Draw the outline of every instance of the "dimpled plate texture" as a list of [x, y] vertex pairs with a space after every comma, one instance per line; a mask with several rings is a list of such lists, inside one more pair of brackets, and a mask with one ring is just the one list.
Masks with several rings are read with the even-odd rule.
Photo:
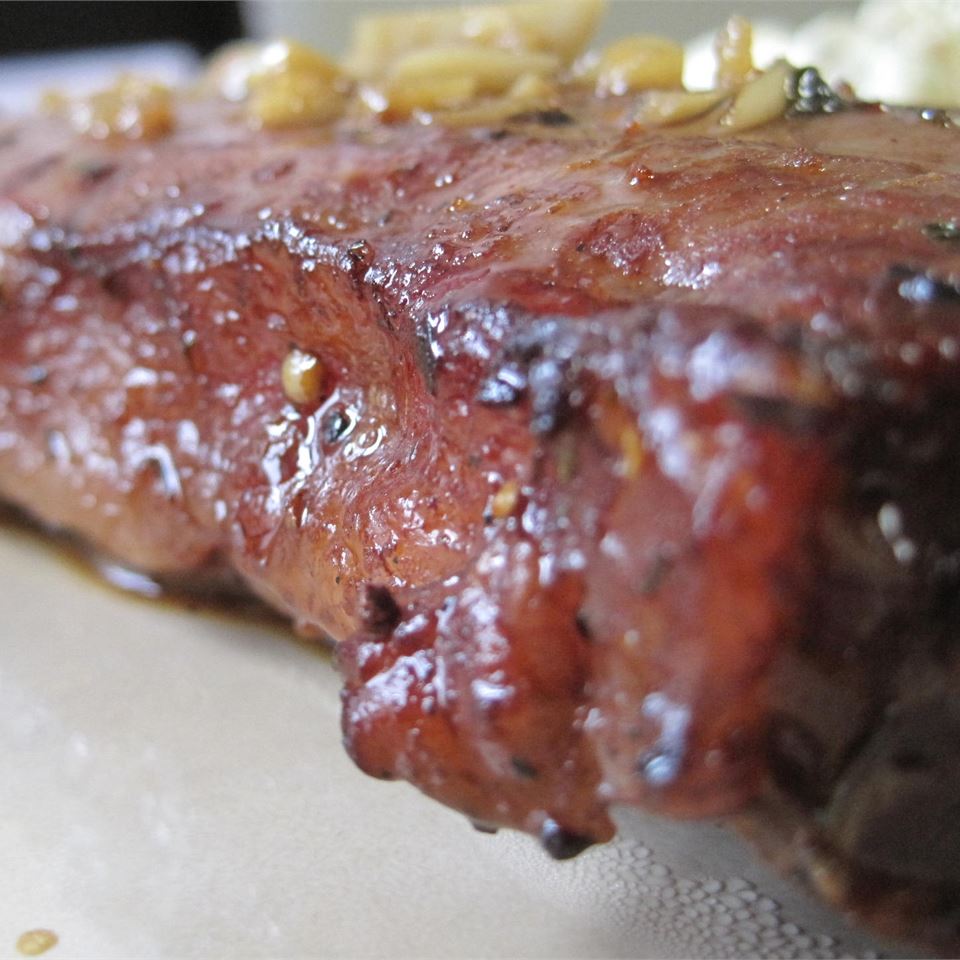
[[351, 766], [340, 745], [337, 678], [328, 659], [291, 642], [282, 630], [127, 597], [99, 586], [33, 535], [0, 530], [0, 758], [0, 956], [13, 955], [15, 942], [27, 929], [51, 928], [60, 938], [50, 957], [488, 957], [804, 957], [877, 956], [881, 948], [757, 865], [740, 842], [713, 824], [674, 824], [632, 814], [624, 818], [621, 839], [564, 863], [551, 862], [528, 836], [478, 834], [459, 816], [423, 798], [407, 785], [371, 781]]

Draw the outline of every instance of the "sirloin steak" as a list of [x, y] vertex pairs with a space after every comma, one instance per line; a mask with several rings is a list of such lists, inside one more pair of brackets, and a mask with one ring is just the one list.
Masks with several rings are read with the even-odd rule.
[[834, 901], [948, 951], [960, 948], [960, 505], [960, 132], [948, 116], [851, 103], [835, 113], [793, 113], [737, 136], [702, 123], [654, 131], [630, 121], [634, 98], [569, 98], [568, 102], [491, 126], [456, 128], [343, 120], [319, 129], [252, 132], [212, 105], [183, 104], [176, 131], [153, 142], [82, 139], [57, 119], [7, 124], [0, 132], [0, 498], [155, 577], [235, 577], [306, 630], [333, 639], [345, 678], [343, 721], [347, 749], [366, 772], [404, 778], [483, 825], [531, 830], [560, 858], [613, 835], [610, 807], [632, 804], [678, 816], [729, 816]]

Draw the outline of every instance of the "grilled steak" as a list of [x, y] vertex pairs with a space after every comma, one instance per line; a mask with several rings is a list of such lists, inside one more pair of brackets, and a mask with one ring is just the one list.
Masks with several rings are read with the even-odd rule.
[[341, 122], [321, 129], [252, 133], [209, 105], [184, 105], [177, 131], [152, 143], [82, 140], [55, 119], [8, 126], [0, 132], [0, 496], [52, 527], [70, 530], [114, 557], [157, 576], [234, 575], [305, 629], [334, 639], [345, 678], [343, 722], [348, 751], [369, 774], [404, 778], [483, 825], [531, 830], [559, 858], [612, 836], [611, 806], [630, 804], [681, 816], [729, 816], [837, 903], [854, 907], [890, 930], [960, 950], [960, 647], [957, 640], [960, 563], [960, 133], [946, 116], [857, 105], [834, 111], [802, 110], [738, 136], [695, 123], [653, 132], [631, 122], [634, 99], [570, 97], [568, 103], [479, 128]]

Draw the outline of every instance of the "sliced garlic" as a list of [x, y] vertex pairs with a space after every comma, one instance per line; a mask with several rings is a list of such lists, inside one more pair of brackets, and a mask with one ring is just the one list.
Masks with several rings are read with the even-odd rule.
[[556, 85], [544, 76], [531, 73], [525, 73], [516, 80], [507, 92], [508, 98], [512, 101], [515, 110], [518, 102], [525, 104], [546, 103], [557, 93]]
[[288, 73], [251, 80], [251, 89], [247, 106], [248, 116], [256, 125], [271, 129], [326, 123], [339, 117], [343, 112], [345, 105], [344, 95], [324, 81], [307, 74]]
[[173, 128], [175, 120], [172, 91], [163, 84], [133, 75], [122, 75], [108, 88], [85, 97], [70, 98], [61, 94], [49, 93], [44, 98], [43, 107], [47, 112], [66, 116], [76, 131], [98, 139], [119, 136], [131, 139], [153, 139], [169, 133]]
[[544, 0], [537, 2], [445, 9], [430, 11], [394, 13], [361, 18], [356, 25], [350, 50], [344, 61], [346, 70], [352, 75], [364, 79], [375, 79], [388, 73], [395, 62], [411, 52], [433, 47], [460, 45], [525, 53], [545, 53], [554, 56], [564, 65], [569, 64], [582, 50], [592, 37], [605, 6], [604, 0]]
[[478, 92], [475, 78], [468, 76], [445, 77], [401, 82], [393, 82], [374, 87], [368, 87], [361, 90], [361, 100], [371, 110], [389, 120], [406, 119], [416, 112], [431, 113], [438, 110], [461, 107], [473, 100]]
[[468, 77], [474, 80], [478, 94], [496, 94], [505, 92], [520, 77], [529, 74], [546, 77], [558, 71], [559, 63], [554, 55], [539, 53], [516, 53], [499, 49], [462, 46], [428, 48], [408, 53], [396, 63], [391, 73], [391, 81], [395, 84], [414, 81], [445, 80]]
[[684, 54], [682, 46], [664, 38], [655, 36], [639, 35], [625, 38], [607, 47], [600, 56], [595, 69], [597, 93], [621, 95], [629, 92], [650, 89], [669, 89], [682, 87], [683, 62]]
[[706, 114], [729, 96], [725, 91], [656, 90], [649, 92], [635, 118], [638, 123], [653, 125], [667, 125], [684, 122]]
[[795, 71], [791, 65], [783, 60], [779, 60], [766, 71], [743, 86], [735, 98], [730, 108], [720, 121], [722, 126], [731, 131], [739, 132], [761, 126], [783, 115], [789, 103], [788, 90], [789, 81]]
[[281, 368], [281, 382], [284, 393], [291, 402], [300, 405], [314, 403], [321, 398], [324, 389], [325, 371], [322, 362], [313, 354], [294, 348], [285, 356]]

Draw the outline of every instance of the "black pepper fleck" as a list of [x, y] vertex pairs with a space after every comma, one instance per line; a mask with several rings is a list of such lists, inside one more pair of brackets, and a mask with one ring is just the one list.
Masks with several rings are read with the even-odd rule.
[[378, 585], [367, 585], [362, 620], [366, 629], [379, 637], [386, 638], [399, 623], [402, 615], [401, 609], [388, 588]]
[[923, 234], [932, 240], [948, 242], [951, 241], [960, 241], [960, 220], [954, 219], [931, 223], [926, 225], [922, 229]]
[[560, 860], [570, 859], [578, 855], [594, 843], [593, 839], [564, 828], [550, 817], [544, 821], [540, 834], [540, 842], [547, 853], [555, 859]]

